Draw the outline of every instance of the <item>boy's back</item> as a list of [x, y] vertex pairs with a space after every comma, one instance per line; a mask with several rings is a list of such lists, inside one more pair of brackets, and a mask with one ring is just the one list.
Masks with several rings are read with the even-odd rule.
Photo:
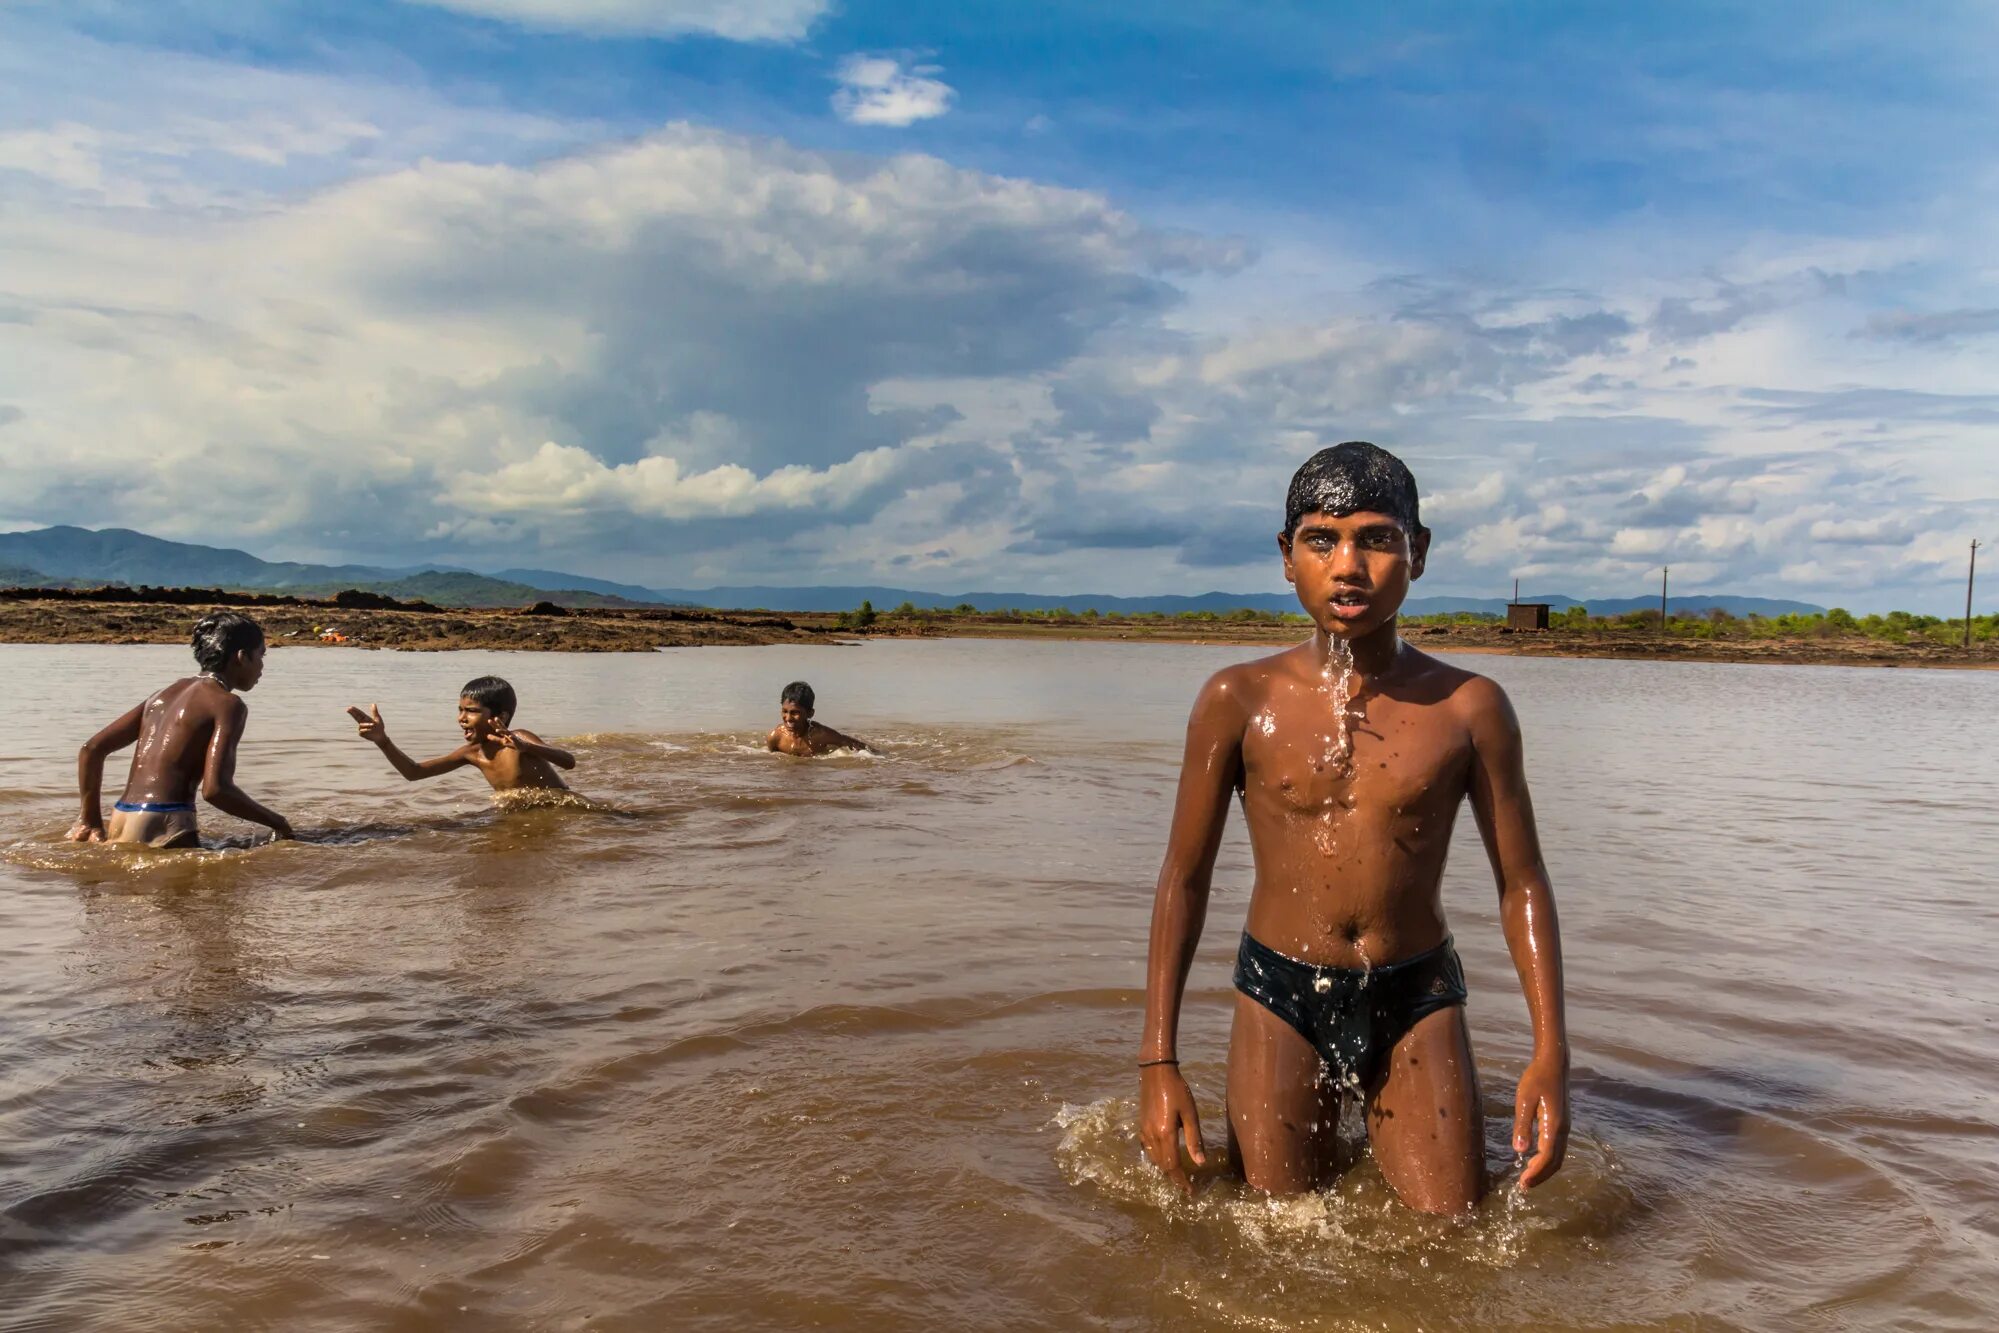
[[245, 703], [209, 676], [196, 676], [176, 681], [149, 697], [141, 707], [139, 734], [128, 778], [121, 800], [125, 803], [191, 803], [199, 790], [208, 751], [218, 722], [223, 716], [240, 717], [246, 710]]

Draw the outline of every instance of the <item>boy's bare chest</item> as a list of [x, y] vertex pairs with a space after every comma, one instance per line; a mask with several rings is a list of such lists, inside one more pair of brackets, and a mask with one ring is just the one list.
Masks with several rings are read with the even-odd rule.
[[474, 762], [490, 780], [497, 784], [509, 784], [518, 780], [523, 770], [523, 756], [515, 750], [500, 745], [490, 752], [475, 750], [472, 757]]
[[1337, 805], [1358, 812], [1417, 813], [1441, 802], [1453, 806], [1464, 793], [1471, 748], [1465, 730], [1447, 709], [1364, 692], [1343, 704], [1334, 692], [1311, 689], [1277, 689], [1252, 715], [1242, 745], [1246, 802], [1269, 808], [1315, 815]]

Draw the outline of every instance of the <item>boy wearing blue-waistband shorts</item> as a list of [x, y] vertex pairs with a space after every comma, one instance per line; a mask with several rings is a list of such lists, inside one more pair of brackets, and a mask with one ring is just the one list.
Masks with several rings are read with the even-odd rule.
[[[247, 616], [217, 611], [197, 623], [191, 643], [200, 674], [173, 682], [112, 722], [83, 745], [77, 760], [82, 814], [68, 835], [71, 840], [123, 842], [166, 849], [198, 846], [196, 794], [226, 813], [269, 827], [280, 840], [294, 836], [286, 819], [253, 800], [234, 783], [235, 754], [247, 720], [247, 706], [236, 692], [252, 690], [263, 673], [266, 645], [262, 628]], [[103, 767], [110, 753], [136, 744], [128, 781], [107, 825], [100, 810]]]

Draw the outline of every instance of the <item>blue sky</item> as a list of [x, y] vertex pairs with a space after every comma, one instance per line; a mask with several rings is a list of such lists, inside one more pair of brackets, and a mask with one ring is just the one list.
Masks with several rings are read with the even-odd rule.
[[1372, 437], [1412, 462], [1439, 542], [1426, 591], [1630, 594], [1672, 563], [1677, 586], [1948, 611], [1970, 538], [1998, 539], [1999, 165], [1999, 16], [1983, 5], [1605, 5], [835, 4], [825, 0], [356, 0], [338, 6], [205, 0], [0, 2], [0, 413], [0, 526], [122, 525], [289, 558], [548, 566], [654, 584], [878, 581], [934, 589], [1145, 592], [1281, 587], [1272, 549], [1285, 477], [1319, 444]]

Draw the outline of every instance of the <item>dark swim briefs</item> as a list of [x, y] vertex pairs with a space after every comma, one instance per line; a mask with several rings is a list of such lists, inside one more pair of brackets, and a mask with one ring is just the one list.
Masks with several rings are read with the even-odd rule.
[[1370, 1087], [1396, 1042], [1418, 1022], [1438, 1010], [1465, 1003], [1468, 994], [1460, 961], [1448, 937], [1438, 946], [1406, 959], [1369, 969], [1317, 966], [1276, 952], [1244, 932], [1234, 975], [1235, 987], [1285, 1021], [1311, 1043], [1343, 1086], [1362, 1089]]

